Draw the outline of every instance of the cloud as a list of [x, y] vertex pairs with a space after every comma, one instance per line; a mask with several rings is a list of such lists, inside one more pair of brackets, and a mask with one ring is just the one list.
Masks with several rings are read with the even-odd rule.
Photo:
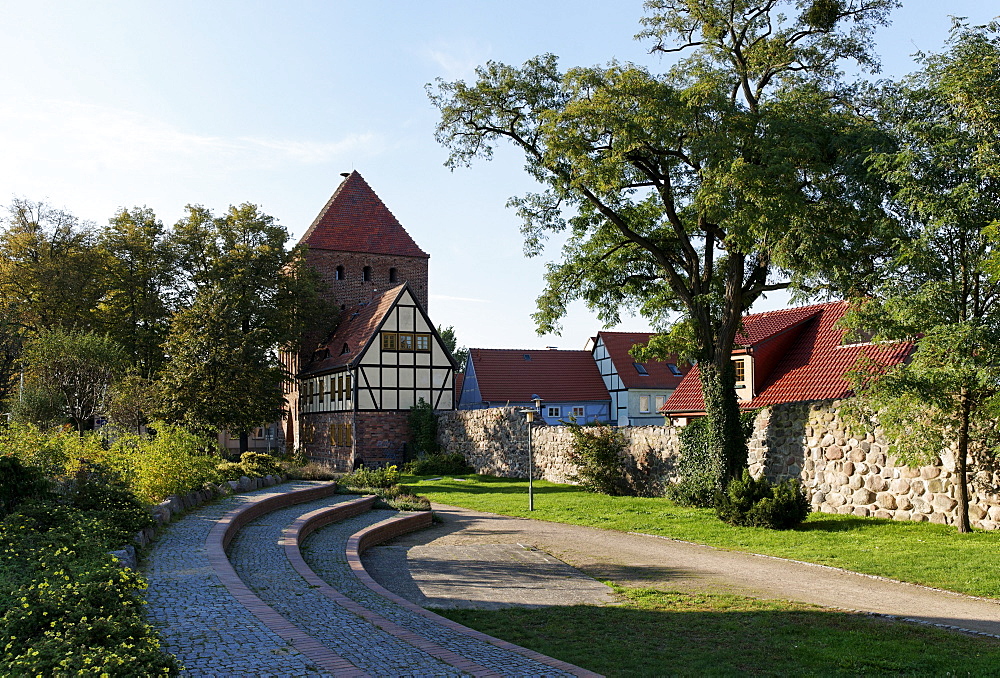
[[470, 40], [462, 40], [449, 43], [439, 42], [424, 48], [424, 56], [437, 65], [442, 72], [438, 75], [446, 80], [454, 80], [472, 77], [476, 67], [486, 62], [492, 50], [489, 44], [476, 43]]
[[376, 154], [385, 149], [385, 142], [376, 134], [368, 132], [351, 134], [335, 141], [315, 141], [202, 135], [182, 130], [155, 118], [130, 111], [75, 102], [46, 99], [23, 100], [0, 105], [0, 145], [4, 150], [0, 165], [0, 177], [30, 167], [36, 172], [51, 167], [85, 173], [134, 171], [146, 173], [155, 167], [160, 174], [170, 173], [217, 176], [238, 168], [325, 163], [351, 156]]

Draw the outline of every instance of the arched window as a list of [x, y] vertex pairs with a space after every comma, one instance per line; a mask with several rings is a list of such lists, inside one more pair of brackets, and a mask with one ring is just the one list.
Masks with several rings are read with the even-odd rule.
[[370, 266], [364, 266], [362, 273], [363, 277], [363, 281], [367, 282], [371, 281], [372, 277], [372, 270]]
[[335, 280], [345, 280], [345, 271], [343, 266], [337, 266], [335, 272]]
[[389, 283], [397, 283], [397, 268], [389, 268]]

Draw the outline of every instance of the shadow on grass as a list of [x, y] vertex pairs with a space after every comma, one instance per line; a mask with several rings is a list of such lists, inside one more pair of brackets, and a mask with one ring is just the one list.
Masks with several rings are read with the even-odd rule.
[[993, 674], [1000, 663], [1000, 643], [992, 639], [973, 637], [926, 627], [856, 614], [807, 609], [739, 609], [744, 608], [792, 607], [782, 602], [688, 596], [679, 599], [681, 608], [704, 606], [712, 610], [643, 609], [632, 604], [622, 607], [577, 606], [539, 609], [471, 610], [450, 610], [438, 612], [464, 625], [609, 676], [713, 675], [940, 675], [958, 671], [975, 675]]

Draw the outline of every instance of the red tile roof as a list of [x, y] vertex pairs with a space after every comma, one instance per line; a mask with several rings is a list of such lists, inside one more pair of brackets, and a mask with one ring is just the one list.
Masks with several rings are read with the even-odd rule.
[[529, 402], [534, 394], [549, 402], [584, 401], [602, 401], [611, 400], [591, 352], [584, 350], [551, 350], [480, 349], [472, 348], [469, 358], [472, 362], [483, 402], [495, 403], [510, 402]]
[[311, 362], [302, 371], [302, 375], [326, 372], [347, 366], [360, 357], [362, 352], [406, 287], [405, 283], [388, 290], [373, 298], [371, 302], [346, 310], [334, 332], [329, 339], [318, 347]]
[[454, 382], [455, 400], [456, 404], [460, 398], [463, 388], [465, 375], [463, 373], [455, 371], [454, 376]]
[[365, 181], [357, 171], [350, 173], [340, 185], [299, 242], [315, 249], [428, 258], [428, 254], [420, 249], [399, 222]]
[[[647, 343], [654, 333], [632, 332], [614, 332], [600, 331], [597, 336], [603, 341], [625, 388], [642, 388], [673, 389], [679, 385], [685, 373], [691, 368], [687, 361], [680, 361], [675, 357], [666, 361], [649, 361], [641, 364], [647, 369], [648, 376], [640, 375], [633, 365], [636, 360], [628, 353], [633, 346]], [[680, 376], [673, 374], [668, 367], [668, 363], [674, 364], [681, 372]]]
[[[851, 370], [862, 353], [872, 359], [887, 365], [899, 364], [908, 357], [913, 347], [913, 343], [840, 345], [845, 330], [834, 327], [848, 309], [847, 302], [830, 303], [748, 316], [744, 324], [754, 341], [749, 347], [752, 356], [756, 351], [765, 354], [769, 343], [779, 341], [784, 330], [788, 330], [798, 323], [797, 335], [775, 360], [768, 374], [755, 374], [755, 389], [757, 394], [752, 400], [740, 403], [740, 408], [751, 409], [781, 403], [842, 398], [851, 394], [845, 374]], [[662, 413], [704, 413], [704, 405], [697, 367], [690, 371], [661, 409]]]

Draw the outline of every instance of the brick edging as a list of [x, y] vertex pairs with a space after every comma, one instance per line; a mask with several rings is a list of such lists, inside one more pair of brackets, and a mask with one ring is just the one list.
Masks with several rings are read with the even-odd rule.
[[[580, 677], [593, 678], [600, 678], [600, 674], [554, 658], [467, 627], [421, 607], [384, 588], [373, 579], [363, 567], [360, 556], [367, 548], [419, 528], [409, 526], [420, 514], [390, 518], [360, 531], [350, 537], [345, 550], [348, 563], [356, 577], [366, 586], [374, 592], [409, 610], [451, 630], [518, 654], [538, 662]], [[430, 521], [430, 512], [426, 512], [427, 516], [425, 520]]]
[[[337, 604], [364, 619], [400, 640], [472, 676], [490, 677], [502, 675], [450, 650], [402, 626], [367, 608], [333, 588], [313, 571], [302, 557], [300, 546], [307, 536], [321, 527], [368, 511], [374, 503], [375, 497], [371, 496], [304, 514], [283, 530], [281, 544], [290, 563], [307, 584]], [[421, 512], [397, 518], [397, 522], [406, 526], [394, 536], [426, 527], [431, 524], [431, 512]]]
[[303, 490], [285, 492], [275, 496], [266, 497], [232, 511], [216, 522], [206, 538], [205, 544], [208, 560], [216, 575], [232, 596], [268, 628], [316, 665], [339, 676], [354, 678], [368, 677], [368, 674], [324, 645], [320, 641], [301, 630], [256, 596], [237, 575], [225, 552], [226, 548], [233, 537], [247, 523], [264, 514], [282, 508], [332, 495], [336, 490], [335, 482]]

